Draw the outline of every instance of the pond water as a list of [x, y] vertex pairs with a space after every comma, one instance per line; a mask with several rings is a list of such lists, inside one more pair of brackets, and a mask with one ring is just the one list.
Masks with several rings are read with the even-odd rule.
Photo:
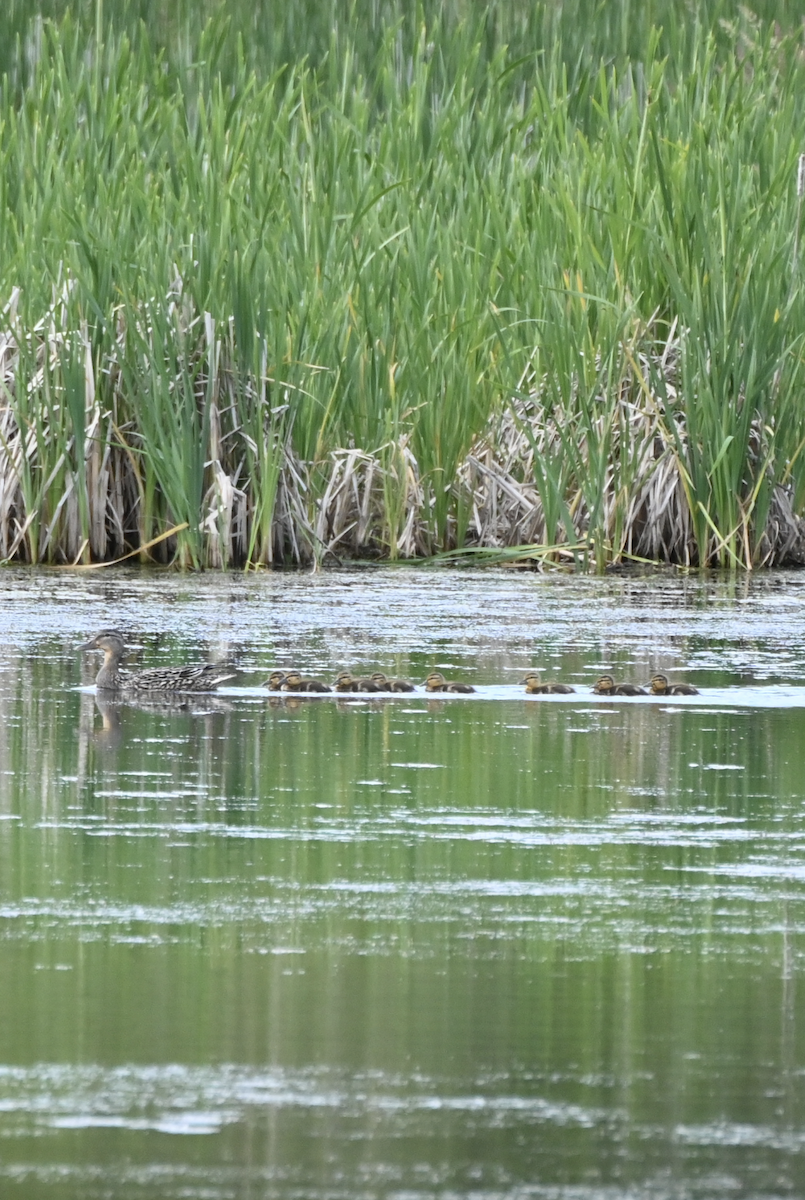
[[[539, 1200], [795, 1196], [805, 1194], [805, 752], [805, 574], [693, 579], [666, 574], [598, 580], [507, 571], [467, 572], [383, 568], [318, 575], [205, 576], [5, 571], [0, 576], [0, 1194], [5, 1200], [297, 1198]], [[97, 703], [90, 686], [99, 659], [76, 648], [111, 624], [130, 633], [132, 668], [233, 656], [240, 672], [218, 697], [169, 706]], [[259, 686], [275, 665], [324, 672], [381, 669], [419, 680], [434, 666], [479, 686], [477, 697], [282, 701]], [[604, 701], [587, 690], [602, 671], [643, 682], [655, 669], [696, 683], [702, 694], [689, 700]], [[526, 699], [515, 683], [532, 666], [583, 689], [569, 698]]]

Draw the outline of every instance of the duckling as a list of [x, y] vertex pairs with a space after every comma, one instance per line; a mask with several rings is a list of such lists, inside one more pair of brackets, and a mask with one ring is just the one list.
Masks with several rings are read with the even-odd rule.
[[575, 688], [569, 685], [558, 683], [542, 683], [540, 677], [539, 673], [531, 671], [520, 682], [526, 684], [526, 694], [566, 694], [575, 693]]
[[120, 672], [120, 664], [125, 652], [124, 636], [118, 630], [104, 630], [79, 648], [83, 650], [101, 650], [104, 654], [104, 660], [95, 680], [97, 689], [105, 692], [130, 691], [161, 693], [205, 692], [212, 691], [225, 681], [234, 677], [234, 673], [228, 665], [219, 663], [196, 666], [182, 666], [155, 668], [128, 675]]
[[429, 692], [475, 693], [476, 689], [471, 685], [453, 681], [447, 681], [441, 672], [431, 671], [425, 680], [425, 688]]
[[349, 692], [354, 693], [358, 692], [375, 693], [382, 691], [383, 689], [376, 685], [371, 679], [357, 678], [353, 678], [349, 672], [345, 671], [340, 671], [333, 684], [333, 689], [338, 692]]
[[610, 675], [603, 675], [598, 680], [592, 690], [595, 694], [629, 696], [646, 695], [646, 690], [638, 685], [627, 683], [616, 684]]
[[353, 686], [352, 690], [355, 692], [379, 693], [385, 690], [377, 684], [369, 677], [360, 677], [353, 680]]
[[664, 674], [654, 674], [650, 681], [650, 695], [695, 695], [699, 694], [699, 690], [693, 685], [685, 683], [670, 683]]
[[346, 671], [340, 671], [333, 682], [333, 689], [337, 692], [351, 692], [353, 689], [353, 677]]
[[399, 679], [388, 679], [384, 673], [380, 672], [374, 672], [370, 678], [371, 682], [375, 684], [380, 691], [395, 692], [413, 692], [415, 689], [414, 685], [406, 681]]
[[313, 678], [307, 678], [302, 676], [301, 672], [295, 670], [286, 674], [280, 687], [281, 691], [317, 693], [328, 693], [332, 690], [327, 684], [320, 680]]
[[608, 675], [604, 675], [599, 678], [592, 689], [593, 693], [606, 695], [613, 694], [615, 688], [614, 679]]
[[266, 687], [272, 691], [277, 691], [281, 690], [281, 686], [286, 678], [286, 672], [277, 670], [273, 672], [262, 686]]

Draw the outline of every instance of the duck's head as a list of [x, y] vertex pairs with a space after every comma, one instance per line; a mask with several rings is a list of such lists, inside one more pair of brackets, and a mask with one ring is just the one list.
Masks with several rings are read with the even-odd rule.
[[594, 690], [600, 693], [604, 693], [613, 691], [615, 687], [614, 678], [610, 675], [602, 675], [596, 682]]
[[388, 682], [388, 677], [383, 673], [378, 671], [371, 674], [370, 679], [371, 682], [379, 686], [385, 686]]
[[336, 677], [333, 684], [334, 688], [345, 687], [350, 685], [354, 682], [350, 672], [346, 671], [340, 671]]
[[286, 678], [286, 673], [283, 671], [274, 671], [269, 677], [266, 685], [270, 690], [278, 690]]
[[432, 686], [436, 687], [444, 685], [446, 681], [444, 675], [436, 670], [429, 673], [424, 682], [426, 687]]
[[649, 684], [652, 694], [658, 695], [665, 694], [668, 690], [668, 680], [666, 676], [658, 673], [652, 676]]
[[533, 683], [538, 686], [541, 682], [541, 677], [539, 672], [533, 671], [529, 671], [520, 681], [520, 683], [525, 684]]
[[291, 690], [297, 689], [302, 682], [302, 675], [300, 671], [296, 670], [289, 671], [291, 672], [286, 673], [283, 682], [284, 686]]
[[125, 647], [123, 635], [118, 630], [107, 630], [99, 633], [88, 642], [79, 647], [80, 650], [101, 650], [110, 655], [122, 657]]

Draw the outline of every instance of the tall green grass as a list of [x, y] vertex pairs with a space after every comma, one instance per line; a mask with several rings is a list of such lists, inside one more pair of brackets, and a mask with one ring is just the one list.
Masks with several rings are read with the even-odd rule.
[[[182, 525], [157, 551], [194, 567], [320, 556], [329, 537], [321, 501], [332, 494], [332, 452], [353, 448], [375, 454], [383, 476], [367, 540], [388, 556], [400, 553], [412, 467], [421, 499], [416, 549], [429, 553], [462, 545], [473, 527], [473, 498], [460, 481], [465, 455], [510, 398], [534, 385], [558, 432], [552, 453], [540, 450], [528, 480], [545, 512], [546, 539], [590, 546], [581, 557], [600, 568], [624, 551], [645, 450], [624, 413], [624, 396], [650, 395], [655, 417], [674, 446], [693, 529], [693, 561], [750, 565], [760, 558], [773, 488], [784, 482], [799, 513], [805, 500], [805, 410], [800, 400], [803, 314], [796, 178], [805, 93], [799, 42], [758, 18], [714, 4], [689, 20], [671, 5], [663, 31], [650, 26], [651, 6], [585, 6], [572, 22], [564, 6], [391, 5], [354, 6], [294, 7], [271, 27], [269, 6], [232, 7], [195, 33], [190, 6], [156, 18], [145, 0], [106, 13], [97, 1], [52, 24], [25, 23], [14, 0], [4, 20], [19, 33], [0, 96], [0, 305], [18, 289], [2, 320], [9, 338], [0, 476], [7, 497], [0, 552], [37, 561], [111, 559]], [[679, 357], [671, 378], [657, 352], [673, 328]], [[282, 472], [306, 465], [295, 490]]]
[[[724, 49], [733, 46], [736, 23], [752, 37], [757, 27], [776, 25], [784, 32], [796, 32], [803, 17], [801, 0], [757, 0], [740, 8], [727, 0], [578, 0], [572, 5], [554, 0], [491, 0], [482, 4], [477, 0], [297, 0], [289, 5], [267, 0], [163, 0], [5, 0], [0, 13], [0, 74], [7, 74], [18, 89], [28, 84], [43, 50], [42, 21], [60, 22], [69, 11], [88, 41], [101, 26], [137, 40], [142, 36], [179, 71], [196, 70], [199, 31], [208, 21], [225, 16], [229, 24], [217, 47], [216, 66], [226, 85], [236, 82], [242, 64], [263, 80], [288, 63], [305, 63], [317, 70], [331, 54], [334, 36], [342, 46], [349, 44], [358, 71], [366, 78], [375, 71], [377, 56], [391, 32], [402, 60], [410, 60], [423, 29], [431, 36], [435, 27], [451, 43], [457, 30], [469, 26], [476, 29], [481, 64], [487, 64], [503, 46], [510, 48], [512, 60], [533, 54], [550, 54], [557, 45], [572, 76], [589, 72], [600, 61], [616, 64], [643, 61], [654, 30], [660, 31], [659, 52], [674, 73], [689, 70], [701, 31], [712, 32]], [[443, 44], [441, 60], [450, 72], [460, 65], [460, 40], [456, 56]]]

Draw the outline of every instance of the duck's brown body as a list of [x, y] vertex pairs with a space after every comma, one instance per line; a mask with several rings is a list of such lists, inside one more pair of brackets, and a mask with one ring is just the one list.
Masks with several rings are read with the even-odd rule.
[[699, 691], [695, 686], [685, 683], [670, 683], [665, 675], [661, 674], [655, 674], [650, 681], [650, 694], [655, 696], [678, 695], [698, 695]]
[[84, 650], [101, 650], [104, 654], [104, 662], [96, 677], [96, 688], [104, 693], [127, 692], [159, 694], [196, 693], [213, 691], [223, 682], [234, 677], [234, 673], [226, 664], [207, 664], [196, 666], [155, 668], [132, 674], [125, 674], [120, 671], [120, 665], [125, 652], [125, 642], [122, 634], [114, 629], [102, 632], [80, 648]]
[[405, 680], [395, 679], [388, 679], [384, 673], [380, 672], [374, 672], [369, 679], [381, 692], [394, 692], [398, 693], [409, 692], [413, 692], [415, 689], [414, 685]]
[[425, 678], [425, 687], [428, 692], [469, 693], [474, 693], [476, 689], [471, 685], [453, 681], [449, 681], [439, 672], [433, 671]]
[[328, 693], [332, 690], [327, 684], [318, 679], [305, 677], [298, 671], [293, 671], [286, 674], [280, 686], [281, 691], [312, 693]]
[[542, 683], [540, 676], [537, 672], [530, 672], [520, 681], [525, 684], [525, 689], [527, 694], [568, 694], [575, 693], [575, 688], [569, 685], [554, 682]]
[[646, 695], [646, 690], [638, 685], [627, 683], [616, 683], [610, 675], [604, 675], [598, 680], [593, 688], [594, 693], [602, 695], [633, 696]]
[[375, 684], [372, 679], [352, 677], [350, 673], [346, 671], [341, 671], [337, 676], [333, 684], [333, 688], [336, 692], [347, 693], [378, 693], [384, 690]]

